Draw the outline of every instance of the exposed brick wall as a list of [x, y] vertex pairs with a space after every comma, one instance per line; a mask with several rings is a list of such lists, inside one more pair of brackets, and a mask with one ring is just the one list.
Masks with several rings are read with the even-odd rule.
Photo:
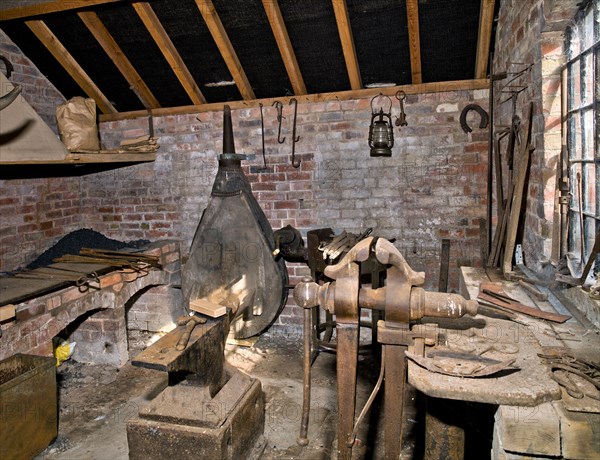
[[[495, 48], [494, 67], [496, 72], [522, 70], [522, 65], [509, 65], [515, 63], [533, 64], [532, 70], [517, 82], [527, 84], [528, 89], [518, 96], [517, 113], [525, 123], [527, 104], [534, 101], [533, 141], [535, 148], [532, 157], [527, 202], [527, 211], [523, 247], [526, 265], [538, 269], [551, 259], [553, 214], [555, 201], [556, 167], [561, 148], [561, 103], [560, 70], [564, 62], [564, 31], [576, 13], [577, 7], [575, 0], [501, 0]], [[510, 125], [512, 110], [511, 103], [499, 104], [508, 96], [497, 91], [495, 101], [495, 125]]]
[[[277, 127], [275, 108], [265, 107], [267, 170], [262, 171], [260, 114], [257, 108], [232, 111], [237, 152], [252, 156], [244, 166], [257, 198], [274, 229], [290, 224], [296, 226], [304, 235], [308, 229], [323, 227], [358, 232], [373, 226], [378, 235], [397, 239], [397, 245], [414, 269], [426, 271], [428, 288], [437, 288], [441, 238], [452, 239], [450, 288], [457, 288], [458, 265], [480, 265], [479, 221], [485, 214], [487, 148], [486, 133], [477, 129], [470, 135], [463, 133], [458, 122], [460, 112], [467, 103], [476, 102], [487, 108], [487, 91], [461, 91], [408, 96], [406, 103], [409, 126], [395, 131], [396, 141], [392, 158], [369, 158], [367, 140], [371, 99], [299, 104], [297, 154], [302, 163], [297, 170], [290, 165], [291, 107], [285, 109], [286, 119], [282, 134], [288, 138], [285, 144], [276, 143]], [[222, 111], [154, 118], [154, 129], [161, 145], [157, 161], [89, 176], [82, 185], [82, 203], [87, 222], [95, 229], [115, 238], [176, 238], [181, 240], [184, 254], [188, 249], [203, 209], [207, 204], [222, 144]], [[105, 145], [114, 145], [124, 137], [133, 137], [147, 132], [147, 119], [101, 123], [101, 136]], [[302, 313], [293, 308], [287, 308], [279, 320], [281, 324], [299, 324]], [[298, 264], [289, 264], [290, 280], [293, 285], [308, 269]]]
[[[67, 177], [11, 179], [11, 173], [15, 168], [4, 165], [0, 183], [0, 271], [9, 271], [28, 263], [66, 233], [81, 228], [83, 221], [79, 202], [80, 194], [80, 178]], [[0, 53], [10, 60], [15, 69], [10, 80], [23, 86], [22, 96], [38, 113], [50, 127], [56, 131], [55, 114], [55, 107], [65, 101], [62, 96], [0, 29]]]

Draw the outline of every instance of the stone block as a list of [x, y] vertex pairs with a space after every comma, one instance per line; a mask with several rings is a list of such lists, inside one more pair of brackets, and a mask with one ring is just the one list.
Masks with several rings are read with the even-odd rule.
[[[136, 416], [127, 422], [127, 433], [129, 448], [129, 456], [131, 460], [141, 459], [145, 460], [171, 458], [184, 459], [258, 459], [264, 448], [264, 397], [259, 380], [247, 378], [249, 383], [232, 389], [227, 386], [235, 377], [231, 377], [229, 381], [213, 399], [207, 398], [206, 388], [182, 384], [168, 388]], [[233, 401], [239, 402], [232, 406]]]

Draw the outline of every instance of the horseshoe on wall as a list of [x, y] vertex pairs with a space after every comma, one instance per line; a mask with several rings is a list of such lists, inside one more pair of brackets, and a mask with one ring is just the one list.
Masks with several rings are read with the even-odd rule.
[[468, 104], [462, 111], [460, 117], [460, 124], [464, 132], [467, 133], [473, 132], [471, 128], [467, 123], [466, 119], [468, 112], [474, 110], [480, 115], [481, 119], [480, 123], [479, 128], [483, 129], [487, 127], [489, 122], [489, 116], [487, 112], [483, 108], [477, 104]]

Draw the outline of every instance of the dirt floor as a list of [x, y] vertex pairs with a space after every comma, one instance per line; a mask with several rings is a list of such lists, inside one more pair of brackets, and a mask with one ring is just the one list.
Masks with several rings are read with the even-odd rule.
[[[313, 366], [313, 384], [308, 446], [302, 448], [295, 442], [299, 431], [302, 401], [302, 344], [300, 335], [272, 332], [264, 335], [251, 347], [228, 345], [226, 349], [227, 360], [235, 366], [260, 379], [266, 397], [265, 434], [267, 442], [262, 459], [335, 459], [336, 431], [336, 398], [335, 355], [321, 353]], [[81, 460], [85, 459], [116, 460], [129, 458], [125, 423], [167, 385], [167, 376], [161, 372], [134, 367], [128, 364], [120, 368], [77, 363], [71, 360], [62, 364], [57, 373], [59, 392], [59, 437], [37, 459]], [[379, 401], [375, 401], [372, 412], [359, 433], [353, 454], [356, 459], [382, 459], [383, 441], [379, 424], [381, 413]], [[404, 459], [420, 458], [419, 452], [413, 451], [423, 423], [416, 415], [418, 398], [413, 390], [407, 393], [405, 415], [405, 436]], [[359, 378], [357, 414], [367, 399], [379, 373], [378, 365], [370, 354], [359, 357]], [[130, 338], [130, 351], [133, 357], [146, 344], [150, 337], [139, 334]]]

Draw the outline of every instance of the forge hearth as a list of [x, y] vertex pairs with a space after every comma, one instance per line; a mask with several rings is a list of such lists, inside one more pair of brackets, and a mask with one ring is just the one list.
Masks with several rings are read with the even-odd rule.
[[[15, 303], [16, 311], [15, 320], [1, 324], [2, 334], [0, 341], [0, 360], [17, 353], [52, 356], [52, 339], [57, 336], [76, 342], [73, 358], [80, 362], [121, 366], [129, 360], [127, 329], [132, 329], [157, 332], [172, 330], [177, 317], [182, 313], [180, 290], [173, 287], [180, 284], [180, 254], [179, 243], [175, 241], [162, 241], [149, 244], [140, 249], [144, 254], [157, 255], [160, 259], [161, 269], [151, 268], [146, 275], [133, 280], [129, 274], [119, 270], [114, 270], [99, 276], [99, 286], [82, 289], [76, 286], [65, 287]], [[0, 285], [4, 296], [14, 281], [4, 277]], [[15, 279], [21, 283], [30, 280]]]

